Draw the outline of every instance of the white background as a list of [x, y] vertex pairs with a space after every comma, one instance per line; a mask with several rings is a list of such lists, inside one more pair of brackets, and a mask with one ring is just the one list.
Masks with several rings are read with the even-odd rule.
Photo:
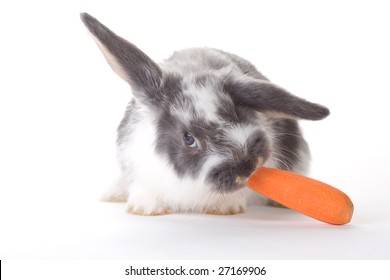
[[[340, 259], [390, 259], [390, 228], [389, 129], [390, 19], [386, 1], [245, 1], [169, 1], [61, 1], [2, 1], [0, 7], [0, 258], [31, 259]], [[130, 87], [113, 73], [79, 19], [79, 12], [89, 12], [117, 33], [137, 45], [159, 63], [174, 51], [185, 47], [204, 46], [219, 48], [242, 56], [251, 61], [271, 80], [299, 96], [328, 106], [332, 113], [328, 119], [318, 122], [301, 122], [305, 135], [311, 146], [313, 158], [311, 176], [340, 188], [350, 196], [355, 205], [354, 218], [349, 225], [338, 227], [324, 224], [285, 209], [256, 207], [243, 214], [233, 216], [173, 215], [157, 217], [143, 217], [126, 214], [124, 205], [98, 202], [99, 196], [114, 180], [118, 172], [115, 156], [115, 131], [130, 96]]]

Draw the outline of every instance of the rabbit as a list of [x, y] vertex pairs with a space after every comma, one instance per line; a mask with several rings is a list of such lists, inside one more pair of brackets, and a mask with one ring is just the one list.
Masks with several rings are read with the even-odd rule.
[[248, 61], [234, 54], [211, 48], [192, 48], [176, 52], [161, 64], [155, 62], [133, 44], [118, 36], [92, 16], [82, 12], [81, 18], [114, 72], [127, 82], [131, 87], [133, 95], [117, 130], [117, 152], [121, 173], [117, 181], [103, 197], [103, 201], [116, 201], [125, 202], [128, 213], [143, 215], [159, 215], [173, 213], [201, 213], [227, 215], [245, 212], [251, 203], [266, 203], [267, 199], [246, 187], [248, 179], [256, 170], [263, 166], [288, 170], [302, 174], [307, 173], [310, 157], [308, 145], [304, 139], [297, 121], [301, 119], [310, 120], [321, 120], [329, 115], [329, 110], [324, 106], [307, 101], [294, 95], [270, 81]]

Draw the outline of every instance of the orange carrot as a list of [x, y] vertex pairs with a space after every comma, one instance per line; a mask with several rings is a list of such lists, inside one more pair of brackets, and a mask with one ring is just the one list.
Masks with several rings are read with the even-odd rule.
[[276, 169], [262, 167], [250, 177], [248, 184], [250, 188], [271, 199], [287, 207], [313, 218], [330, 224], [341, 225], [350, 222], [354, 209], [353, 204], [348, 196], [341, 191], [331, 186], [319, 181], [290, 172]]

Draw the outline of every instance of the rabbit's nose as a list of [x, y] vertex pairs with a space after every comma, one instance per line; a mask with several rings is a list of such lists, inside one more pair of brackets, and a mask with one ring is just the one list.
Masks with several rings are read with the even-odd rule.
[[255, 168], [255, 163], [249, 160], [246, 160], [239, 163], [236, 168], [238, 177], [248, 177], [251, 175]]

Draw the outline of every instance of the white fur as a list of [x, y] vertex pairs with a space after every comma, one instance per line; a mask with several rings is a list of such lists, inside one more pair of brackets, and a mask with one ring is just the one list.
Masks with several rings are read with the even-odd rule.
[[212, 121], [216, 122], [219, 120], [219, 116], [217, 113], [217, 102], [219, 102], [213, 88], [211, 87], [197, 86], [193, 81], [191, 76], [183, 81], [184, 87], [183, 94], [191, 98], [194, 103], [195, 110], [197, 110], [197, 114], [203, 117], [207, 121]]

